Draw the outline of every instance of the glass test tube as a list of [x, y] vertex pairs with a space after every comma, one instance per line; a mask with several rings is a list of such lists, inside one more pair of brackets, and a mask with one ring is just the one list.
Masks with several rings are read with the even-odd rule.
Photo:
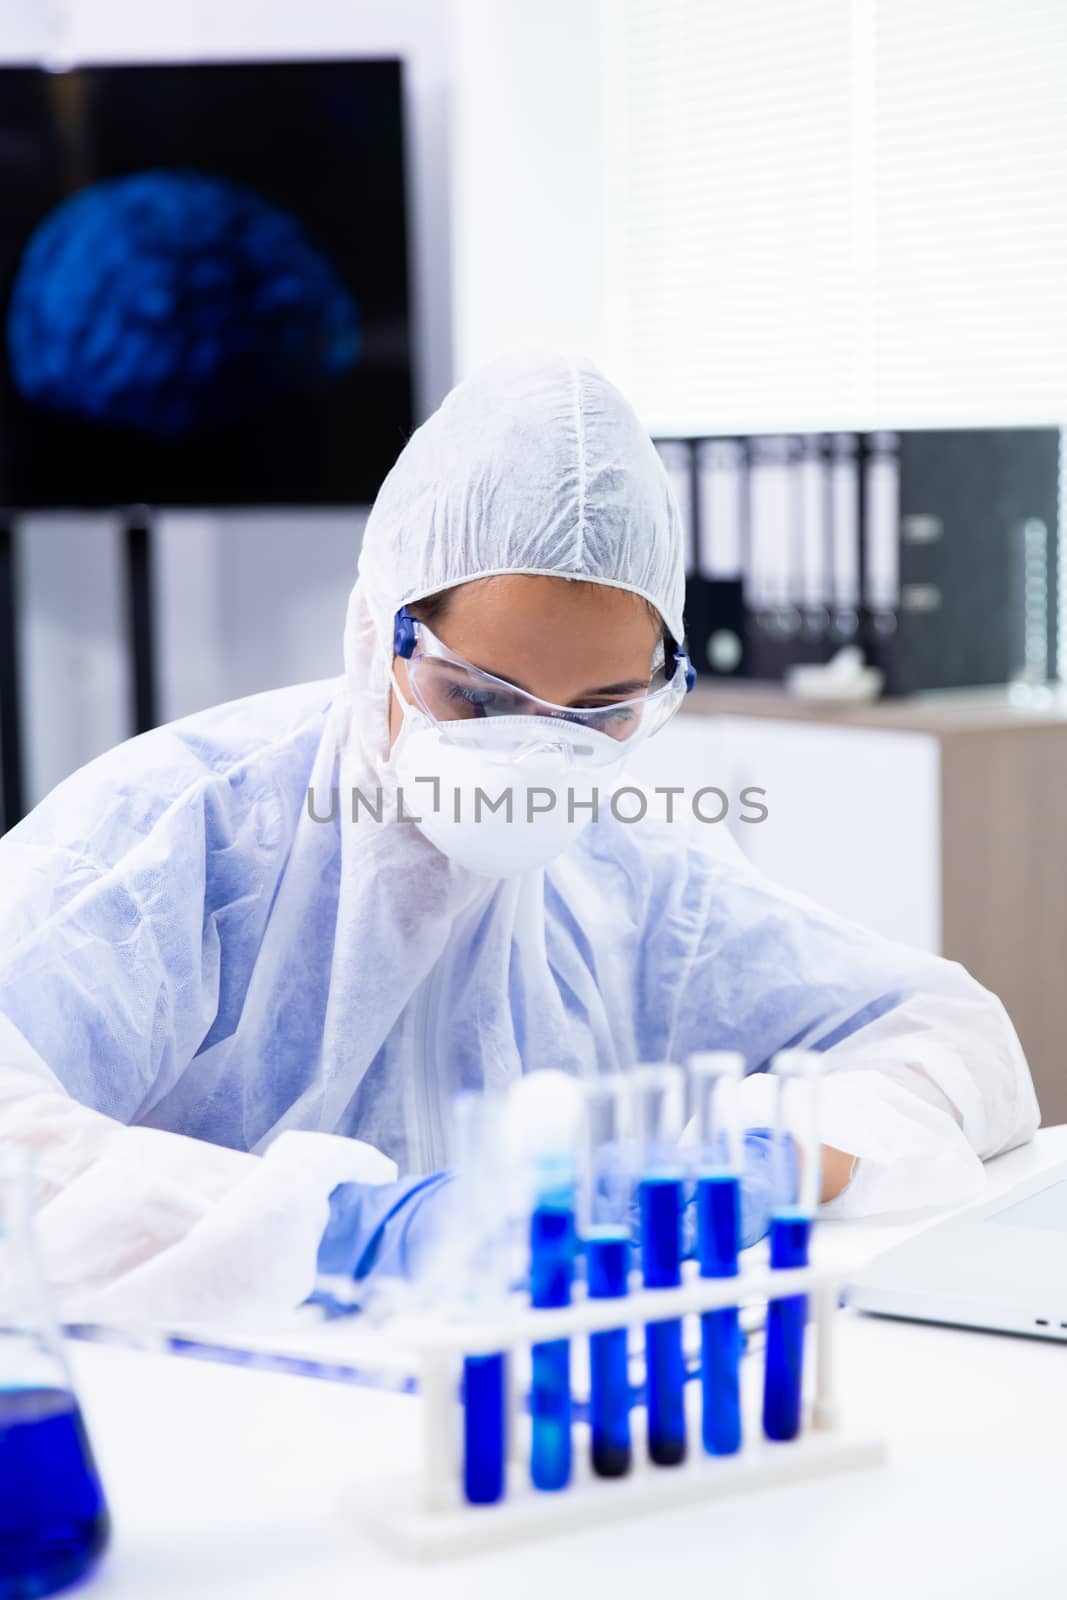
[[[771, 1066], [778, 1083], [774, 1137], [776, 1197], [770, 1226], [770, 1264], [773, 1271], [808, 1266], [811, 1232], [820, 1189], [820, 1146], [818, 1122], [818, 1086], [823, 1060], [817, 1051], [790, 1050], [777, 1054]], [[791, 1440], [800, 1432], [802, 1414], [803, 1368], [807, 1295], [794, 1295], [768, 1302], [762, 1427], [767, 1437], [774, 1440]]]
[[[679, 1145], [683, 1116], [684, 1077], [679, 1067], [665, 1064], [637, 1066], [632, 1076], [638, 1125], [640, 1169], [639, 1193], [642, 1272], [644, 1286], [649, 1289], [678, 1287], [681, 1283], [682, 1223], [684, 1200], [683, 1160]], [[647, 1324], [645, 1331], [648, 1443], [649, 1457], [658, 1465], [676, 1465], [686, 1456], [685, 1379], [682, 1319], [672, 1318]]]
[[[531, 1115], [531, 1139], [528, 1145], [532, 1196], [529, 1230], [531, 1305], [535, 1308], [561, 1307], [571, 1303], [575, 1249], [575, 1211], [580, 1103], [577, 1087], [567, 1074], [544, 1068], [523, 1080], [519, 1087], [528, 1092], [522, 1101]], [[569, 1485], [572, 1469], [572, 1417], [570, 1343], [566, 1338], [534, 1344], [532, 1350], [530, 1405], [532, 1427], [531, 1480], [539, 1490], [559, 1490]], [[534, 1101], [533, 1087], [545, 1092]]]
[[[631, 1251], [630, 1220], [634, 1173], [627, 1117], [629, 1082], [623, 1075], [613, 1074], [588, 1083], [585, 1100], [585, 1155], [583, 1177], [583, 1226], [589, 1299], [622, 1298], [628, 1294]], [[626, 1475], [632, 1464], [627, 1327], [592, 1333], [589, 1338], [590, 1368], [591, 1463], [594, 1474], [608, 1478]]]
[[[463, 1220], [468, 1238], [477, 1237], [477, 1249], [466, 1259], [463, 1296], [471, 1309], [493, 1315], [505, 1307], [508, 1294], [508, 1241], [502, 1154], [504, 1150], [503, 1105], [498, 1095], [465, 1093], [454, 1100], [457, 1141], [457, 1181], [464, 1206]], [[507, 1359], [503, 1351], [465, 1357], [463, 1364], [463, 1487], [466, 1500], [473, 1504], [496, 1504], [505, 1494]]]
[[[696, 1179], [697, 1245], [700, 1275], [706, 1278], [732, 1277], [739, 1273], [741, 1144], [739, 1085], [744, 1075], [744, 1058], [736, 1052], [706, 1052], [691, 1056], [689, 1064], [697, 1131]], [[740, 1377], [741, 1339], [738, 1307], [727, 1307], [703, 1313], [701, 1321], [702, 1437], [705, 1452], [715, 1455], [735, 1454], [741, 1443]]]

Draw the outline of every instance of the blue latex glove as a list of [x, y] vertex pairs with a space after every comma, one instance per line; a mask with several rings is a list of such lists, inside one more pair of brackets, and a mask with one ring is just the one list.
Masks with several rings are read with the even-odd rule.
[[317, 1273], [365, 1280], [370, 1274], [408, 1278], [416, 1276], [438, 1240], [442, 1227], [447, 1225], [454, 1175], [448, 1171], [428, 1176], [415, 1176], [381, 1186], [348, 1181], [337, 1186], [330, 1195], [330, 1217], [318, 1248]]
[[[741, 1193], [740, 1248], [748, 1248], [765, 1236], [769, 1229], [772, 1212], [779, 1206], [793, 1203], [797, 1197], [798, 1169], [795, 1142], [787, 1134], [783, 1146], [784, 1163], [776, 1156], [774, 1131], [769, 1128], [750, 1128], [743, 1133], [743, 1163], [740, 1188]], [[697, 1225], [694, 1187], [687, 1186], [687, 1200], [683, 1221], [683, 1249], [686, 1257], [696, 1256]], [[785, 1192], [782, 1192], [781, 1172], [785, 1166]]]
[[[317, 1260], [317, 1273], [366, 1280], [371, 1274], [410, 1279], [418, 1275], [453, 1216], [454, 1175], [447, 1171], [428, 1176], [410, 1177], [390, 1184], [374, 1185], [351, 1182], [338, 1185], [330, 1195], [330, 1218], [320, 1243]], [[773, 1130], [759, 1127], [744, 1133], [744, 1163], [741, 1178], [741, 1248], [749, 1247], [766, 1234], [774, 1207], [795, 1200], [797, 1184], [796, 1152], [791, 1140], [787, 1140], [788, 1193], [777, 1193]], [[683, 1221], [683, 1246], [686, 1257], [696, 1253], [695, 1191], [688, 1195]], [[333, 1304], [329, 1296], [318, 1292], [311, 1297], [313, 1303]], [[639, 1217], [635, 1200], [633, 1218], [635, 1243], [639, 1238]]]
[[[755, 1243], [768, 1232], [772, 1213], [777, 1208], [795, 1203], [798, 1192], [799, 1174], [796, 1147], [791, 1135], [785, 1136], [781, 1152], [776, 1152], [774, 1131], [769, 1128], [752, 1128], [744, 1132], [744, 1163], [741, 1179], [741, 1248], [746, 1248]], [[785, 1186], [783, 1191], [782, 1182], [783, 1166], [785, 1170]]]

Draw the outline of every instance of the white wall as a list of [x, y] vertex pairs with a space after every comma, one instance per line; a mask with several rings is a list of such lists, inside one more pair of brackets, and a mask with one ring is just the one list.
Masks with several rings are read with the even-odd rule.
[[[405, 59], [417, 419], [431, 411], [452, 384], [448, 17], [446, 0], [170, 0], [0, 0], [0, 59], [118, 60], [335, 55], [400, 55]], [[162, 713], [165, 719], [248, 692], [338, 672], [341, 664], [341, 628], [366, 509], [346, 511], [210, 515], [188, 512], [162, 517], [156, 542]], [[21, 645], [29, 800], [35, 801], [60, 778], [128, 733], [119, 530], [109, 517], [32, 517], [20, 526]]]
[[453, 223], [456, 379], [497, 355], [516, 348], [542, 347], [571, 348], [608, 366], [603, 146], [604, 122], [600, 0], [452, 0], [453, 101]]
[[[683, 787], [682, 810], [704, 785], [722, 789], [730, 806], [722, 822], [694, 829], [707, 843], [727, 829], [746, 857], [766, 875], [882, 935], [936, 953], [942, 952], [941, 877], [940, 749], [937, 739], [920, 733], [730, 716], [710, 716], [681, 713], [658, 736], [637, 751], [627, 770], [640, 783]], [[742, 821], [741, 793], [750, 786], [758, 788], [769, 815], [761, 823]], [[710, 794], [703, 805], [714, 816], [722, 804]]]

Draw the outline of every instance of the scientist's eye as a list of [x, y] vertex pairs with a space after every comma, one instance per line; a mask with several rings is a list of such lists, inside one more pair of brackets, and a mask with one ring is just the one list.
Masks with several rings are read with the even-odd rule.
[[614, 708], [606, 708], [604, 716], [597, 724], [599, 730], [618, 740], [628, 739], [640, 727], [641, 717], [640, 709], [631, 703]]
[[469, 684], [452, 683], [447, 692], [450, 705], [462, 715], [473, 717], [510, 714], [515, 709], [516, 697], [489, 687], [476, 687]]
[[633, 699], [622, 702], [594, 705], [584, 708], [585, 714], [584, 720], [596, 729], [616, 739], [628, 738], [640, 724], [640, 705], [635, 705]]

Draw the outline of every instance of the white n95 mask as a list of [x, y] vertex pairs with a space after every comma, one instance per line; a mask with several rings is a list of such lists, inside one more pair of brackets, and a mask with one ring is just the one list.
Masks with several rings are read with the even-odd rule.
[[474, 872], [501, 879], [544, 865], [575, 841], [603, 807], [607, 807], [624, 761], [617, 740], [560, 720], [536, 716], [467, 720], [437, 725], [401, 696], [404, 721], [390, 756], [390, 767], [402, 794], [403, 814], [445, 855]]

